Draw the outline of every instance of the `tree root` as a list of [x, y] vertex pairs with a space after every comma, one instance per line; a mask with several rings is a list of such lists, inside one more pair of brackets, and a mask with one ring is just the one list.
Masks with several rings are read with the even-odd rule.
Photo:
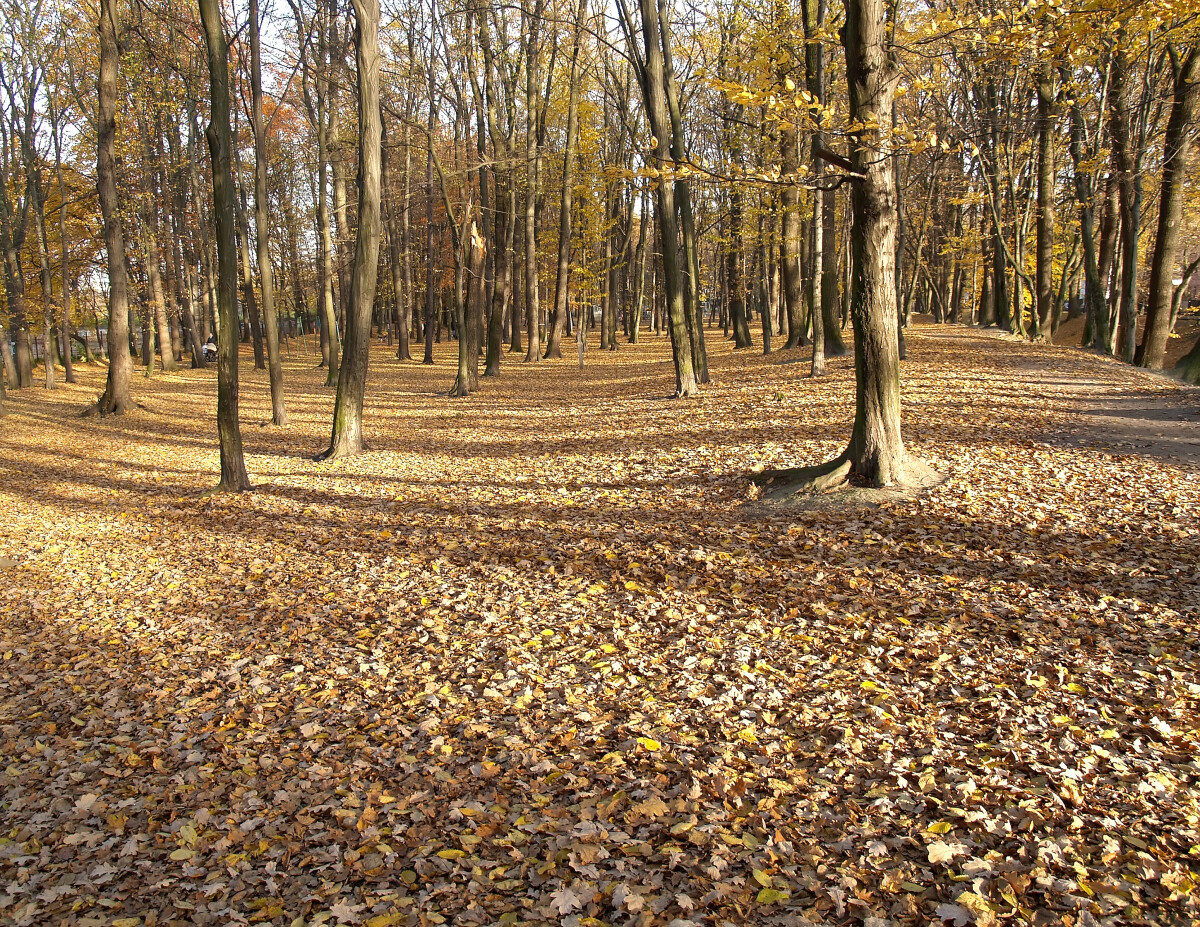
[[847, 485], [851, 471], [851, 462], [847, 453], [815, 467], [790, 468], [767, 470], [753, 477], [753, 482], [765, 488], [767, 497], [777, 498], [793, 495], [822, 493]]
[[354, 456], [367, 449], [365, 444], [358, 447], [348, 446], [340, 444], [336, 445], [332, 445], [325, 450], [317, 454], [312, 458], [314, 462], [330, 462]]
[[946, 479], [917, 456], [906, 454], [903, 461], [900, 478], [887, 485], [872, 484], [866, 477], [855, 472], [849, 454], [845, 453], [818, 466], [767, 470], [751, 477], [752, 482], [763, 488], [763, 497], [767, 499], [784, 499], [790, 497], [835, 493], [841, 491], [892, 493], [902, 494], [932, 488]]
[[202, 493], [201, 498], [208, 498], [219, 495], [230, 493], [236, 493], [249, 492], [253, 491], [253, 486], [247, 482], [245, 485], [234, 485], [228, 484], [222, 481], [213, 488]]

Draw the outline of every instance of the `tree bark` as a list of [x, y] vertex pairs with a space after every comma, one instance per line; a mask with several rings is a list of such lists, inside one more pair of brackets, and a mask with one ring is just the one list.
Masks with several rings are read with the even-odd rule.
[[1044, 65], [1037, 79], [1038, 145], [1037, 178], [1036, 285], [1035, 338], [1050, 339], [1054, 300], [1053, 285], [1053, 257], [1055, 226], [1055, 182], [1054, 139], [1056, 118], [1053, 73], [1048, 65]]
[[524, 269], [525, 276], [524, 299], [527, 339], [526, 362], [537, 362], [541, 357], [538, 259], [537, 248], [537, 218], [538, 162], [539, 152], [537, 124], [538, 120], [539, 60], [540, 45], [537, 36], [542, 26], [543, 0], [537, 0], [526, 30], [526, 145], [525, 149], [526, 185], [524, 237], [525, 256]]
[[1193, 130], [1200, 101], [1200, 43], [1180, 61], [1177, 49], [1170, 48], [1173, 79], [1173, 94], [1163, 147], [1163, 161], [1158, 224], [1149, 285], [1149, 302], [1145, 331], [1137, 358], [1139, 365], [1159, 371], [1164, 365], [1167, 341], [1170, 332], [1174, 274], [1178, 251], [1183, 204]]
[[549, 327], [545, 358], [561, 358], [561, 340], [568, 316], [568, 295], [572, 226], [572, 202], [578, 131], [578, 114], [580, 90], [579, 62], [587, 0], [579, 0], [574, 23], [572, 54], [569, 75], [569, 95], [560, 207], [558, 255], [552, 320]]
[[[799, 202], [799, 188], [793, 183], [788, 182], [783, 185], [781, 192], [781, 238], [783, 294], [787, 326], [787, 338], [783, 346], [785, 350], [809, 344], [803, 318], [803, 284], [800, 260], [800, 240], [802, 233], [802, 221]], [[783, 128], [780, 133], [781, 157], [781, 171], [785, 178], [794, 178], [799, 169], [798, 150], [798, 134], [794, 128]]]
[[380, 103], [380, 71], [378, 42], [379, 0], [353, 0], [356, 22], [354, 37], [357, 69], [359, 128], [358, 186], [359, 190], [357, 231], [346, 318], [345, 354], [340, 369], [330, 446], [323, 456], [333, 460], [365, 450], [362, 431], [362, 414], [369, 358], [371, 315], [376, 291], [381, 225], [382, 130]]
[[251, 123], [254, 136], [255, 162], [255, 215], [257, 260], [259, 271], [272, 409], [272, 424], [279, 426], [286, 425], [288, 420], [284, 401], [282, 368], [279, 340], [279, 326], [275, 302], [273, 274], [269, 249], [269, 227], [267, 185], [267, 156], [262, 95], [259, 6], [258, 0], [250, 0], [249, 9], [251, 49], [251, 90], [252, 100]]
[[[118, 37], [118, 13], [116, 0], [100, 0], [98, 29], [100, 44], [97, 129], [97, 189], [102, 212], [109, 281], [108, 372], [105, 391], [98, 400], [100, 414], [122, 414], [132, 408], [128, 316], [128, 284], [116, 181], [115, 150], [115, 117], [119, 58]], [[214, 6], [216, 0], [205, 0]]]
[[846, 57], [850, 123], [864, 127], [855, 137], [851, 148], [853, 228], [851, 235], [853, 262], [851, 315], [855, 332], [856, 414], [849, 446], [840, 457], [808, 470], [767, 472], [762, 479], [782, 484], [775, 491], [820, 490], [842, 485], [852, 473], [878, 487], [929, 485], [936, 477], [923, 463], [906, 453], [901, 434], [897, 299], [895, 274], [896, 191], [890, 130], [895, 67], [888, 54], [884, 0], [847, 0], [842, 37]]
[[220, 441], [221, 477], [217, 491], [244, 491], [250, 489], [250, 481], [245, 467], [239, 421], [238, 370], [236, 196], [231, 167], [232, 150], [228, 69], [228, 50], [221, 19], [219, 0], [198, 0], [205, 35], [209, 68], [211, 108], [209, 125], [206, 132], [212, 165], [214, 210], [216, 222], [218, 266], [218, 300], [220, 319], [218, 338], [218, 429]]
[[[676, 205], [679, 211], [679, 224], [684, 257], [683, 276], [685, 307], [685, 317], [695, 379], [698, 385], [710, 382], [704, 334], [703, 316], [700, 307], [700, 284], [701, 280], [698, 245], [689, 184], [684, 175], [677, 175], [674, 181]], [[680, 96], [674, 72], [670, 18], [667, 0], [657, 0], [659, 30], [662, 53], [664, 84], [668, 114], [670, 119], [671, 155], [676, 165], [684, 165], [689, 161], [681, 109]]]
[[1117, 168], [1121, 229], [1120, 238], [1121, 260], [1116, 356], [1133, 363], [1137, 340], [1139, 239], [1143, 190], [1132, 124], [1133, 90], [1128, 72], [1129, 64], [1124, 51], [1119, 49], [1114, 55], [1111, 88], [1113, 112], [1110, 124], [1114, 158]]
[[669, 135], [670, 128], [664, 63], [658, 7], [655, 0], [640, 0], [641, 28], [643, 47], [639, 55], [632, 21], [624, 7], [623, 0], [619, 0], [629, 50], [635, 60], [652, 134], [657, 143], [653, 150], [653, 165], [657, 173], [656, 186], [657, 223], [659, 227], [665, 299], [675, 372], [675, 398], [685, 398], [696, 394], [697, 384], [687, 326], [683, 276], [680, 260], [680, 241], [675, 196], [675, 187], [670, 178], [675, 166], [671, 155]]

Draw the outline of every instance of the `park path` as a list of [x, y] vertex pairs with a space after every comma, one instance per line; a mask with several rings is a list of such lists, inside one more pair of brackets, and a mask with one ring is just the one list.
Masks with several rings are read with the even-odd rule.
[[1178, 382], [1163, 374], [1134, 368], [1113, 359], [1075, 348], [1030, 344], [994, 330], [950, 329], [926, 330], [924, 336], [950, 340], [976, 338], [1007, 354], [1022, 349], [1024, 354], [1015, 366], [1017, 382], [1037, 390], [1050, 402], [1078, 413], [1074, 423], [1047, 436], [1047, 443], [1060, 447], [1079, 447], [1122, 455], [1140, 455], [1187, 467], [1200, 467], [1200, 389]]

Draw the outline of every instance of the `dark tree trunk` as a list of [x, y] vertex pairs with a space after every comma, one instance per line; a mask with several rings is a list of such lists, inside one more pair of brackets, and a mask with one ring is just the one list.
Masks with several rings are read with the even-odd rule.
[[580, 90], [579, 62], [587, 0], [579, 0], [575, 21], [569, 81], [569, 97], [561, 192], [558, 252], [554, 301], [545, 354], [546, 358], [561, 358], [561, 340], [568, 316], [568, 294], [572, 225], [572, 200], [578, 129], [578, 110]]
[[243, 491], [251, 488], [244, 462], [239, 422], [237, 292], [236, 196], [231, 166], [232, 151], [228, 70], [228, 52], [218, 0], [198, 0], [205, 34], [209, 69], [211, 110], [207, 136], [212, 164], [213, 194], [218, 260], [218, 299], [220, 322], [218, 337], [218, 429], [220, 441], [221, 473], [218, 491]]
[[668, 106], [664, 57], [658, 7], [655, 0], [640, 0], [642, 47], [639, 55], [633, 23], [621, 4], [622, 17], [630, 52], [635, 60], [651, 130], [657, 143], [653, 151], [654, 166], [660, 178], [656, 185], [657, 223], [659, 227], [665, 298], [675, 371], [675, 397], [684, 398], [696, 394], [697, 385], [691, 342], [687, 326], [683, 272], [680, 260], [681, 245], [674, 185], [667, 179], [673, 162], [670, 145], [670, 115]]
[[1049, 339], [1051, 332], [1051, 314], [1053, 310], [1053, 257], [1055, 226], [1055, 172], [1054, 155], [1055, 113], [1055, 90], [1052, 70], [1045, 64], [1037, 82], [1038, 122], [1036, 277], [1035, 337]]
[[1178, 251], [1184, 195], [1193, 130], [1200, 99], [1200, 43], [1181, 60], [1174, 46], [1170, 48], [1173, 79], [1173, 94], [1163, 147], [1163, 163], [1158, 224], [1149, 285], [1149, 304], [1143, 340], [1138, 350], [1137, 362], [1148, 369], [1161, 370], [1164, 364], [1167, 340], [1170, 332], [1174, 274]]
[[1117, 167], [1121, 229], [1121, 268], [1118, 309], [1117, 356], [1128, 362], [1134, 361], [1137, 337], [1139, 238], [1143, 189], [1134, 137], [1133, 120], [1133, 89], [1128, 72], [1130, 65], [1122, 50], [1113, 55], [1111, 95], [1113, 110], [1110, 124], [1114, 159]]

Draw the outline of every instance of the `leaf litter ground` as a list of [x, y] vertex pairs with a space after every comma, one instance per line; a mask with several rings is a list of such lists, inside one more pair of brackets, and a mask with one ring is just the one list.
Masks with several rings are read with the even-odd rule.
[[853, 368], [843, 357], [817, 382], [794, 351], [765, 358], [712, 341], [714, 382], [697, 401], [671, 402], [668, 347], [656, 339], [574, 363], [512, 364], [467, 401], [436, 395], [452, 381], [453, 345], [440, 346], [437, 366], [399, 365], [376, 345], [366, 411], [371, 453], [333, 465], [310, 462], [327, 437], [333, 397], [309, 359], [294, 353], [286, 367], [291, 425], [261, 430], [269, 412], [264, 374], [244, 368], [244, 419], [253, 495], [204, 497], [217, 471], [211, 370], [135, 380], [145, 410], [112, 422], [76, 414], [101, 388], [101, 371], [87, 370], [76, 387], [11, 395], [0, 439], [0, 657], [0, 923], [21, 925], [306, 924], [894, 924], [1185, 924], [1197, 919], [1200, 494], [1195, 463], [1115, 446], [1082, 413], [1081, 381], [1149, 401], [1195, 405], [1195, 393], [1079, 352], [924, 327], [910, 334], [904, 398], [907, 443], [949, 480], [918, 499], [787, 513], [747, 506], [753, 469], [816, 463], [840, 451], [850, 426]]

